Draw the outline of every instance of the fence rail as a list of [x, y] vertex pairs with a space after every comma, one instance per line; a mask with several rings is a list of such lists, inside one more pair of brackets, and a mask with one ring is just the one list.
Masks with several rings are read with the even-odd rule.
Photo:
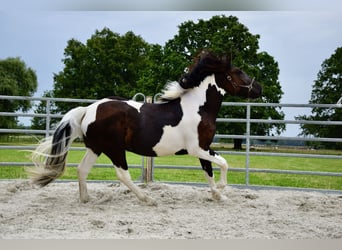
[[[341, 108], [341, 104], [292, 104], [270, 103], [256, 103], [234, 102], [223, 102], [222, 106], [241, 106], [246, 108], [246, 118], [217, 118], [217, 122], [230, 123], [245, 123], [247, 133], [239, 135], [216, 134], [214, 139], [241, 139], [245, 140], [245, 145], [246, 149], [244, 152], [226, 151], [217, 151], [221, 154], [245, 155], [245, 168], [231, 168], [230, 171], [245, 172], [245, 185], [248, 186], [250, 181], [249, 173], [254, 172], [304, 175], [335, 176], [341, 178], [342, 172], [323, 172], [262, 169], [250, 168], [250, 156], [265, 156], [288, 157], [313, 158], [336, 159], [342, 159], [342, 155], [301, 154], [295, 153], [256, 152], [251, 152], [251, 144], [252, 140], [275, 140], [325, 142], [342, 142], [342, 138], [328, 138], [306, 137], [262, 136], [264, 135], [251, 135], [250, 128], [252, 123], [292, 124], [333, 125], [342, 126], [342, 121], [318, 121], [294, 120], [251, 119], [251, 109], [254, 107], [268, 107], [313, 108], [324, 108], [337, 109]], [[33, 102], [42, 101], [46, 102], [46, 113], [30, 113], [1, 111], [0, 116], [23, 117], [38, 117], [46, 119], [46, 127], [44, 130], [24, 129], [10, 129], [0, 128], [0, 133], [21, 134], [41, 134], [46, 136], [50, 135], [55, 131], [51, 127], [51, 118], [57, 119], [62, 117], [62, 114], [51, 114], [51, 102], [58, 102], [87, 103], [92, 103], [96, 101], [92, 99], [49, 98], [45, 97], [4, 96], [0, 96], [0, 100], [24, 100]], [[152, 168], [159, 169], [201, 169], [197, 166], [190, 167], [178, 166], [162, 166], [154, 165], [152, 160]], [[0, 158], [0, 166], [32, 166], [31, 162], [2, 162]], [[0, 150], [7, 149], [32, 150], [34, 146], [20, 146], [0, 145]], [[129, 167], [142, 168], [142, 176], [144, 173], [144, 159], [142, 159], [142, 164]], [[107, 167], [112, 166], [109, 164], [98, 164], [94, 167]], [[84, 150], [84, 148], [76, 147], [72, 147], [71, 150]], [[143, 94], [139, 93], [135, 96], [142, 96], [145, 101], [146, 99]], [[68, 166], [76, 166], [77, 164], [70, 163]], [[149, 172], [153, 173], [153, 169]]]

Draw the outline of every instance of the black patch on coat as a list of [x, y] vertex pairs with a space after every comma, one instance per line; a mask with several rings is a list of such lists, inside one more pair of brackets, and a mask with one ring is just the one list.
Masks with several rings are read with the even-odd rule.
[[179, 150], [179, 151], [174, 154], [176, 155], [187, 155], [188, 153], [189, 152], [185, 149], [181, 149], [183, 150]]
[[210, 161], [202, 159], [200, 159], [200, 162], [203, 170], [211, 177], [213, 177], [213, 173], [212, 164]]
[[199, 146], [204, 150], [209, 150], [209, 147], [212, 142], [216, 129], [216, 120], [223, 98], [222, 94], [217, 90], [216, 86], [210, 85], [206, 92], [206, 101], [201, 107], [200, 105], [198, 113], [201, 117], [201, 120], [198, 126], [198, 132]]
[[95, 121], [89, 125], [85, 137], [85, 143], [87, 147], [92, 149], [97, 155], [104, 153], [115, 162], [120, 162], [116, 164], [128, 164], [120, 158], [120, 154], [122, 159], [126, 149], [127, 150], [141, 155], [150, 156], [157, 156], [153, 148], [160, 140], [162, 136], [164, 126], [177, 126], [183, 117], [183, 112], [180, 103], [180, 98], [168, 102], [159, 104], [143, 104], [140, 111], [124, 102], [118, 101], [110, 101], [100, 104], [97, 108]]
[[212, 157], [213, 156], [217, 155], [216, 152], [210, 149], [209, 148], [209, 153]]

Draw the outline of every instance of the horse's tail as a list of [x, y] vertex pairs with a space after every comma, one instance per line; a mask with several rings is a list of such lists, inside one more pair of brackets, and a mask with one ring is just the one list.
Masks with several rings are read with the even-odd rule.
[[53, 135], [43, 140], [32, 154], [32, 160], [36, 167], [28, 171], [34, 184], [36, 184], [42, 187], [48, 184], [59, 177], [64, 173], [66, 162], [66, 157], [70, 146], [74, 139], [84, 136], [81, 129], [81, 123], [86, 111], [86, 107], [79, 107], [69, 111], [63, 118], [56, 129]]

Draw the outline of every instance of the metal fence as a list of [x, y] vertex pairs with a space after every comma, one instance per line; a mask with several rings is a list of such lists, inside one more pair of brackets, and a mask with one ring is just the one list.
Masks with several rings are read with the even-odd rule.
[[[290, 141], [332, 142], [342, 142], [342, 138], [293, 137], [251, 135], [251, 124], [256, 123], [261, 124], [265, 123], [280, 124], [302, 124], [325, 125], [337, 125], [342, 127], [342, 121], [320, 121], [296, 120], [251, 119], [251, 110], [255, 107], [303, 108], [322, 108], [337, 109], [341, 108], [341, 104], [291, 104], [269, 103], [224, 102], [221, 106], [238, 106], [246, 108], [246, 118], [218, 118], [216, 122], [231, 123], [244, 123], [246, 127], [246, 133], [239, 135], [215, 134], [215, 140], [222, 139], [241, 139], [245, 141], [245, 151], [217, 151], [221, 154], [240, 155], [245, 155], [245, 166], [238, 168], [229, 168], [231, 172], [245, 172], [245, 186], [250, 186], [250, 173], [270, 173], [283, 174], [306, 175], [334, 176], [342, 179], [342, 172], [319, 172], [302, 170], [298, 171], [281, 169], [270, 169], [250, 168], [250, 156], [264, 156], [287, 157], [339, 159], [342, 159], [342, 155], [332, 155], [292, 153], [262, 152], [257, 152], [251, 151], [251, 142], [261, 140], [279, 141], [283, 140]], [[40, 97], [6, 96], [0, 96], [0, 100], [17, 100], [35, 102], [46, 102], [46, 113], [39, 113], [7, 112], [1, 110], [0, 116], [29, 117], [40, 117], [46, 119], [46, 126], [44, 130], [22, 129], [8, 129], [0, 128], [0, 133], [19, 134], [38, 134], [47, 136], [51, 135], [54, 131], [51, 127], [51, 118], [61, 119], [62, 114], [51, 114], [51, 103], [56, 102], [91, 103], [97, 100], [87, 99], [52, 98]], [[141, 165], [130, 165], [130, 168], [140, 168], [142, 172], [142, 178], [153, 181], [154, 169], [202, 169], [197, 166], [191, 166], [153, 165], [153, 159], [142, 157]], [[0, 156], [3, 149], [30, 150], [34, 150], [33, 146], [0, 145]], [[32, 162], [3, 162], [0, 157], [0, 166], [32, 166]], [[134, 98], [142, 97], [143, 101], [150, 100], [151, 103], [153, 98], [147, 98], [139, 92]], [[113, 165], [107, 164], [96, 164], [95, 167], [110, 167]], [[72, 147], [71, 150], [84, 150], [84, 147]], [[77, 166], [79, 163], [69, 163], [68, 166]], [[153, 100], [156, 101], [157, 94]], [[213, 169], [218, 171], [218, 168]]]

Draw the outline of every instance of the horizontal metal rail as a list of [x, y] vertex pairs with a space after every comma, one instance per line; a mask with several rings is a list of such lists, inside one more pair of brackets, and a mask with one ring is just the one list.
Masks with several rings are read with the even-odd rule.
[[283, 107], [302, 108], [342, 108], [342, 105], [340, 104], [303, 104], [297, 103], [299, 104], [287, 103], [260, 103], [240, 102], [224, 102], [223, 101], [222, 106], [241, 106], [248, 107], [246, 106], [263, 107]]
[[[250, 135], [249, 137], [250, 139], [261, 140], [282, 140], [301, 141], [310, 141], [329, 142], [342, 142], [342, 138], [327, 138], [307, 137], [293, 137], [273, 136], [264, 136]], [[222, 139], [245, 139], [248, 137], [245, 135], [228, 135], [216, 134], [215, 137], [217, 139], [221, 138]]]
[[34, 101], [45, 101], [66, 102], [85, 103], [92, 103], [98, 100], [95, 99], [86, 99], [68, 98], [60, 98], [42, 97], [37, 97], [19, 96], [12, 96], [0, 95], [0, 100], [15, 100]]
[[64, 116], [60, 114], [46, 114], [34, 113], [30, 113], [12, 112], [0, 112], [0, 116], [4, 116], [19, 117], [38, 117], [45, 118], [49, 116], [49, 117], [54, 118], [61, 118]]
[[[342, 178], [342, 173], [338, 172], [326, 172], [306, 171], [287, 170], [273, 169], [262, 169], [250, 168], [250, 172], [261, 173], [269, 173], [284, 174], [288, 174], [309, 175], [330, 176], [341, 176]], [[163, 165], [156, 165], [155, 168], [158, 169], [168, 169], [189, 170], [200, 170], [203, 168], [196, 166], [183, 166]], [[233, 167], [235, 168], [229, 168], [229, 171], [234, 172], [245, 172], [245, 168], [237, 168]], [[218, 171], [221, 169], [216, 167], [217, 168], [213, 168], [213, 170]]]
[[[257, 123], [276, 124], [284, 124], [282, 123], [289, 124], [303, 124], [322, 125], [342, 125], [342, 121], [327, 121], [319, 121], [299, 120], [288, 120], [260, 119], [249, 119], [250, 123]], [[217, 118], [216, 122], [237, 123], [246, 123], [247, 121], [247, 119], [243, 118]]]
[[[308, 171], [292, 170], [270, 169], [262, 169], [250, 168], [249, 170], [250, 172], [261, 173], [287, 174], [306, 175], [329, 176], [342, 177], [342, 173], [338, 172], [326, 172]], [[155, 165], [154, 168], [157, 169], [190, 170], [200, 170], [203, 168], [196, 166], [184, 166], [164, 165]], [[0, 162], [0, 166], [21, 167], [28, 167], [35, 165], [31, 162]], [[94, 167], [103, 168], [113, 168], [113, 164], [95, 164]], [[245, 168], [237, 168], [229, 168], [229, 172], [245, 172]], [[80, 164], [76, 163], [68, 163], [66, 167], [76, 167]], [[130, 165], [129, 168], [142, 168], [142, 165]], [[220, 169], [216, 167], [212, 170], [219, 171]]]
[[[33, 162], [0, 162], [0, 166], [17, 167], [31, 167], [35, 166]], [[94, 164], [94, 167], [103, 168], [113, 168], [113, 164]], [[80, 164], [78, 163], [69, 163], [65, 166], [70, 167], [76, 167]], [[142, 166], [140, 165], [131, 165], [128, 167], [133, 168], [142, 168]]]

